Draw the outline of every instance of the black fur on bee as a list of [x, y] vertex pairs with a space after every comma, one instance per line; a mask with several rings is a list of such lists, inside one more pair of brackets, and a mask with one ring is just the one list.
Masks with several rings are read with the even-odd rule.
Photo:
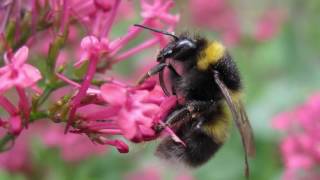
[[[183, 162], [191, 167], [195, 167], [201, 165], [209, 160], [226, 141], [231, 123], [231, 119], [234, 119], [240, 132], [245, 151], [246, 175], [248, 174], [248, 166], [247, 155], [253, 155], [254, 151], [252, 130], [239, 96], [242, 91], [242, 85], [239, 71], [235, 63], [223, 45], [216, 41], [210, 41], [200, 36], [192, 37], [186, 33], [176, 36], [170, 33], [154, 29], [140, 25], [134, 25], [173, 37], [173, 40], [165, 47], [160, 52], [157, 57], [158, 64], [142, 77], [139, 82], [141, 84], [148, 78], [153, 75], [159, 73], [159, 82], [164, 92], [168, 95], [175, 95], [184, 99], [184, 103], [175, 106], [164, 120], [165, 124], [172, 128], [176, 134], [185, 144], [178, 143], [169, 137], [165, 138], [159, 145], [156, 152], [157, 155], [166, 159]], [[166, 67], [169, 71], [169, 82], [165, 82], [163, 78], [163, 71]], [[178, 72], [172, 62], [176, 62], [181, 65], [181, 71]], [[167, 83], [171, 83], [171, 91], [167, 90]]]

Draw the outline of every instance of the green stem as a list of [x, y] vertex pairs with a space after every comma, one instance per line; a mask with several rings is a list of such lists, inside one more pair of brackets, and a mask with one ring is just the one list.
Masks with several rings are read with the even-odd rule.
[[35, 121], [48, 118], [49, 116], [48, 112], [42, 111], [38, 111], [40, 112], [31, 112], [30, 117], [30, 122], [35, 122]]
[[[38, 100], [38, 101], [36, 105], [37, 105], [37, 107], [43, 104], [47, 99], [50, 95], [51, 93], [55, 88], [49, 87], [47, 86], [44, 90], [43, 94], [42, 94]], [[36, 107], [35, 109], [37, 109]]]
[[[12, 147], [14, 142], [13, 142], [15, 138], [15, 136], [11, 135], [13, 134], [8, 133], [1, 139], [0, 140], [0, 152], [3, 152], [8, 150]], [[10, 141], [13, 143], [9, 146], [7, 146]]]

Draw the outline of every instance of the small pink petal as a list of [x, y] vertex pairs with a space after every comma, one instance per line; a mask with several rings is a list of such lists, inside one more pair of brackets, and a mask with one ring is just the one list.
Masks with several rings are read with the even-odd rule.
[[98, 48], [100, 44], [99, 40], [94, 36], [87, 36], [83, 38], [81, 42], [81, 47], [85, 50], [90, 51]]
[[9, 121], [10, 127], [10, 129], [9, 129], [11, 133], [15, 135], [19, 135], [22, 130], [23, 126], [22, 128], [22, 121], [20, 117], [21, 116], [14, 116], [12, 117], [11, 117]]
[[36, 68], [28, 64], [24, 64], [21, 70], [24, 74], [25, 76], [26, 77], [24, 82], [20, 82], [23, 83], [27, 84], [27, 86], [28, 86], [32, 85], [38, 81], [42, 78], [40, 71]]
[[13, 62], [17, 68], [24, 64], [26, 62], [28, 55], [29, 50], [27, 46], [22, 46], [24, 47], [19, 48], [14, 55], [13, 60], [15, 62]]
[[104, 0], [94, 0], [94, 2], [95, 6], [101, 9], [101, 10], [106, 12], [111, 10], [112, 8], [112, 7], [111, 3]]
[[110, 145], [115, 146], [120, 153], [127, 153], [129, 152], [129, 148], [128, 145], [123, 142], [124, 141], [118, 140], [108, 140], [104, 141], [104, 144], [106, 144]]
[[104, 99], [105, 100], [109, 103], [115, 105], [123, 105], [126, 101], [126, 90], [118, 85], [112, 84], [104, 84], [101, 88], [101, 94]]

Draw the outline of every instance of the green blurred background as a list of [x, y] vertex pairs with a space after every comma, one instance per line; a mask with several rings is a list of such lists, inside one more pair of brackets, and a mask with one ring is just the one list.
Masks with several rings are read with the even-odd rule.
[[[230, 43], [229, 50], [238, 64], [245, 83], [245, 99], [247, 110], [254, 130], [257, 151], [256, 158], [250, 160], [251, 172], [251, 179], [268, 180], [281, 179], [283, 168], [278, 146], [281, 139], [281, 134], [272, 128], [272, 118], [278, 113], [289, 109], [302, 102], [311, 94], [320, 88], [319, 54], [320, 46], [320, 1], [316, 0], [303, 1], [299, 0], [286, 0], [282, 1], [258, 0], [254, 1], [242, 0], [233, 0], [227, 1], [219, 0], [226, 4], [225, 6], [233, 11], [240, 29], [240, 37], [236, 42]], [[33, 179], [74, 179], [81, 180], [90, 179], [94, 180], [111, 179], [121, 179], [133, 177], [138, 171], [145, 177], [149, 177], [147, 171], [158, 171], [161, 179], [175, 179], [182, 174], [187, 176], [192, 175], [194, 179], [244, 180], [243, 151], [238, 133], [233, 128], [230, 138], [210, 162], [195, 170], [185, 170], [163, 163], [152, 154], [158, 142], [154, 142], [136, 145], [130, 144], [131, 152], [127, 154], [120, 154], [111, 147], [106, 154], [94, 156], [78, 162], [65, 162], [60, 156], [59, 149], [48, 149], [36, 140], [32, 144], [32, 166], [37, 167], [38, 177], [32, 176]], [[208, 22], [208, 28], [204, 25], [195, 25], [188, 1], [179, 0], [174, 11], [181, 14], [181, 22], [176, 28], [177, 33], [186, 29], [199, 32], [210, 39], [217, 39], [223, 41], [223, 30], [215, 27], [210, 27], [213, 22]], [[270, 37], [261, 40], [254, 35], [256, 27], [265, 13], [276, 9], [280, 19], [275, 26], [275, 30]], [[133, 65], [141, 58], [153, 56], [158, 49], [151, 49], [146, 53], [135, 57], [120, 64], [116, 69], [127, 74], [129, 66]], [[112, 32], [115, 37], [125, 33], [128, 26], [137, 22], [138, 17], [122, 22], [118, 22]], [[28, 179], [24, 173], [12, 173], [0, 170], [0, 179]], [[220, 2], [216, 0], [211, 3]]]

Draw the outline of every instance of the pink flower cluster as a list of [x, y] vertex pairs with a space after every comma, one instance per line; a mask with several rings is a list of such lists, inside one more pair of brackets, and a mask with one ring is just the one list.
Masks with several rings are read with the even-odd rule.
[[[161, 89], [153, 79], [139, 86], [126, 82], [119, 81], [117, 75], [111, 76], [109, 72], [115, 64], [129, 59], [135, 55], [157, 45], [163, 47], [169, 40], [161, 34], [153, 33], [149, 36], [141, 36], [142, 29], [131, 25], [125, 34], [119, 37], [110, 36], [112, 31], [117, 31], [114, 25], [131, 16], [136, 15], [133, 3], [122, 0], [112, 0], [108, 1], [98, 0], [42, 0], [18, 1], [9, 0], [0, 3], [0, 53], [3, 54], [4, 64], [0, 64], [0, 107], [7, 113], [0, 116], [0, 126], [8, 143], [15, 140], [24, 128], [30, 123], [41, 120], [49, 120], [59, 123], [65, 122], [67, 124], [65, 130], [66, 136], [84, 134], [94, 143], [113, 145], [121, 152], [128, 152], [128, 146], [123, 140], [116, 138], [121, 136], [133, 142], [139, 142], [153, 139], [157, 137], [153, 126], [159, 123], [170, 107], [176, 104], [175, 97], [165, 97]], [[171, 14], [170, 11], [174, 5], [173, 0], [139, 0], [139, 4], [141, 8], [139, 24], [160, 29], [173, 30], [179, 20], [179, 15]], [[51, 141], [50, 146], [65, 147], [58, 141]], [[135, 47], [127, 46], [135, 39]], [[15, 90], [18, 98], [10, 98]], [[64, 139], [63, 136], [53, 135]], [[141, 75], [146, 72], [140, 72]]]
[[282, 113], [275, 117], [273, 121], [273, 126], [280, 131], [285, 132], [286, 136], [282, 140], [280, 147], [281, 152], [283, 160], [285, 167], [284, 179], [288, 180], [295, 179], [319, 179], [320, 175], [318, 169], [320, 166], [320, 134], [319, 130], [320, 126], [320, 95], [319, 93], [312, 96], [303, 104], [297, 107], [292, 111]]
[[[241, 12], [237, 12], [231, 5], [231, 1], [225, 0], [190, 0], [189, 7], [191, 14], [194, 23], [203, 27], [211, 29], [221, 34], [224, 42], [231, 45], [236, 44], [245, 36], [251, 37], [258, 41], [265, 41], [270, 39], [276, 35], [279, 31], [285, 19], [285, 16], [283, 12], [279, 11], [279, 9], [266, 9], [264, 13], [258, 19], [250, 33], [247, 34], [244, 29], [241, 28]], [[246, 18], [246, 15], [242, 13], [242, 17]]]
[[33, 123], [27, 131], [23, 131], [20, 137], [16, 139], [12, 148], [8, 151], [1, 153], [0, 158], [0, 168], [5, 169], [11, 172], [18, 172], [16, 171], [24, 172], [29, 171], [33, 168], [40, 169], [44, 167], [34, 167], [34, 164], [32, 156], [38, 152], [31, 152], [31, 142], [36, 139], [41, 141], [43, 145], [49, 148], [58, 148], [60, 152], [62, 158], [67, 162], [77, 162], [93, 155], [98, 155], [106, 152], [106, 146], [98, 146], [92, 143], [87, 137], [76, 134], [69, 133], [68, 135], [63, 134], [63, 128], [62, 126], [50, 124], [49, 122], [43, 122], [39, 121], [34, 123]]
[[[26, 89], [29, 88], [36, 90], [38, 92], [40, 91], [36, 84], [41, 78], [41, 74], [37, 68], [31, 65], [26, 63], [28, 55], [28, 49], [25, 45], [19, 49], [14, 54], [10, 52], [5, 53], [4, 58], [6, 65], [0, 68], [0, 78], [1, 82], [0, 89], [0, 106], [7, 111], [9, 115], [9, 119], [1, 119], [1, 126], [6, 128], [11, 133], [15, 135], [19, 135], [22, 129], [22, 119], [24, 116], [25, 122], [25, 126], [27, 126], [29, 118], [30, 112], [30, 106], [29, 101], [26, 94]], [[19, 99], [19, 104], [17, 108], [8, 98], [4, 96], [4, 93], [12, 89], [16, 89]]]
[[[127, 180], [159, 180], [164, 179], [163, 175], [166, 174], [165, 170], [160, 170], [161, 168], [154, 166], [149, 167], [140, 169], [137, 170], [137, 171], [127, 174], [124, 179]], [[171, 179], [178, 180], [191, 180], [195, 179], [190, 173], [185, 170], [179, 170], [175, 171], [176, 174], [172, 177], [171, 178]]]

